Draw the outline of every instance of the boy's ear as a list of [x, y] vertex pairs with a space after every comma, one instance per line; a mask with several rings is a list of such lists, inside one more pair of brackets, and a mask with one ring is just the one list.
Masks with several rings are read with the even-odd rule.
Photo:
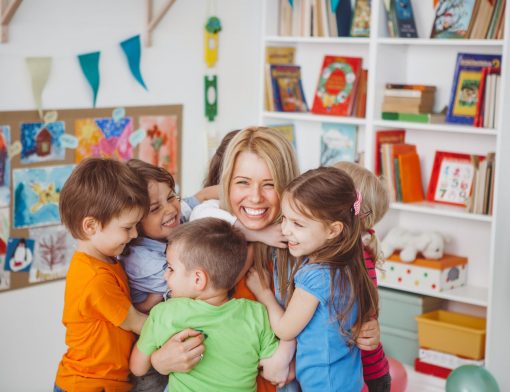
[[91, 236], [95, 234], [99, 227], [99, 223], [95, 218], [87, 216], [83, 219], [82, 223], [82, 227], [83, 231], [87, 236]]
[[334, 238], [341, 234], [342, 230], [343, 232], [344, 225], [343, 223], [339, 221], [334, 221], [336, 222], [331, 223], [328, 228], [327, 239], [329, 240]]
[[196, 290], [200, 291], [204, 291], [206, 289], [208, 282], [209, 279], [207, 274], [204, 270], [200, 269], [197, 269], [193, 271], [193, 275], [194, 283]]

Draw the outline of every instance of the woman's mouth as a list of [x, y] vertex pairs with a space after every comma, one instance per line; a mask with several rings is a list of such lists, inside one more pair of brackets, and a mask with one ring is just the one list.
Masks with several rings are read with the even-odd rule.
[[256, 208], [242, 207], [242, 209], [245, 213], [247, 215], [251, 217], [258, 217], [264, 215], [268, 210], [268, 208]]

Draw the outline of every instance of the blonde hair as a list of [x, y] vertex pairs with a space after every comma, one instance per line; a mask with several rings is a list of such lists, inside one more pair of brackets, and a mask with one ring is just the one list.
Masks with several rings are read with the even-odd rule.
[[384, 261], [378, 238], [374, 233], [369, 232], [384, 216], [389, 208], [389, 197], [388, 192], [384, 184], [370, 171], [358, 164], [350, 162], [338, 162], [332, 166], [345, 171], [352, 178], [357, 190], [362, 194], [362, 200], [360, 213], [362, 217], [362, 229], [364, 233], [363, 243], [372, 255], [377, 266], [380, 267]]
[[[280, 199], [284, 189], [289, 182], [299, 175], [299, 170], [296, 157], [292, 146], [282, 134], [271, 128], [254, 126], [246, 128], [237, 133], [227, 146], [223, 160], [220, 184], [220, 207], [232, 213], [233, 211], [229, 197], [231, 182], [237, 158], [240, 153], [246, 151], [254, 153], [265, 161], [274, 182], [274, 187]], [[254, 251], [254, 265], [257, 271], [267, 270], [267, 264], [271, 258], [270, 247], [264, 244], [256, 243]], [[281, 276], [286, 276], [289, 254], [287, 249], [277, 249], [278, 260], [285, 260], [283, 270], [279, 270]], [[281, 217], [281, 210], [277, 217], [273, 223], [279, 222]]]

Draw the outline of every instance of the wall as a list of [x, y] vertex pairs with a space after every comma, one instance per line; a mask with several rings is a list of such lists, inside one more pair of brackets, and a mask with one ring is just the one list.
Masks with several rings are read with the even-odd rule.
[[[206, 121], [203, 115], [203, 78], [205, 67], [203, 60], [203, 28], [209, 4], [214, 4], [224, 27], [220, 35], [220, 53], [217, 65], [219, 82], [219, 112], [217, 129], [222, 134], [229, 130], [257, 123], [258, 79], [246, 75], [258, 75], [261, 2], [248, 0], [219, 0], [215, 3], [202, 0], [176, 1], [153, 34], [153, 46], [142, 51], [142, 72], [150, 92], [145, 91], [133, 81], [117, 43], [142, 31], [144, 22], [144, 2], [137, 0], [44, 0], [24, 0], [20, 6], [9, 27], [9, 43], [0, 45], [0, 111], [34, 109], [29, 77], [24, 58], [30, 56], [50, 56], [54, 57], [52, 73], [43, 96], [44, 107], [48, 109], [69, 108], [87, 108], [91, 106], [91, 94], [77, 63], [76, 55], [101, 49], [101, 85], [97, 102], [97, 107], [169, 104], [184, 104], [183, 131], [183, 194], [190, 194], [198, 190], [207, 164], [205, 134]], [[0, 390], [17, 391], [51, 391], [59, 359], [65, 350], [64, 331], [60, 321], [63, 303], [64, 282], [60, 281], [26, 289], [0, 294]], [[164, 3], [160, 0], [154, 1], [156, 10]]]

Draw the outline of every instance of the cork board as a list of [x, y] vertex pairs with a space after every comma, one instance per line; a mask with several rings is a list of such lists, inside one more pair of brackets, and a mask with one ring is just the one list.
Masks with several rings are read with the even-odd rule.
[[[122, 122], [122, 135], [117, 138], [107, 139], [116, 132], [111, 130], [113, 108], [83, 109], [72, 109], [58, 110], [58, 119], [53, 126], [39, 127], [30, 124], [42, 122], [37, 111], [22, 111], [0, 112], [0, 163], [0, 177], [3, 171], [8, 185], [0, 188], [9, 193], [9, 201], [1, 208], [0, 221], [5, 223], [1, 228], [5, 237], [0, 243], [0, 294], [7, 291], [46, 283], [65, 278], [65, 273], [51, 273], [52, 268], [59, 265], [55, 260], [64, 260], [72, 247], [67, 245], [72, 241], [57, 221], [30, 221], [34, 217], [26, 211], [39, 211], [51, 204], [51, 212], [58, 211], [58, 193], [73, 165], [83, 157], [94, 155], [112, 156], [118, 159], [139, 158], [169, 169], [179, 185], [181, 176], [182, 104], [181, 105], [124, 107], [126, 116], [114, 123]], [[16, 269], [13, 264], [18, 247], [31, 249], [30, 271]], [[78, 148], [66, 148], [51, 142], [57, 132], [63, 134], [76, 136], [79, 141]], [[9, 157], [10, 167], [3, 163], [1, 155], [10, 150], [17, 141], [21, 141], [22, 151]], [[136, 146], [131, 146], [130, 141], [126, 136], [141, 128], [146, 130], [144, 139]], [[39, 198], [35, 204], [23, 203], [22, 192], [29, 192]], [[91, 134], [103, 132], [102, 144], [93, 145]], [[41, 177], [55, 181], [50, 185], [44, 185], [42, 189], [38, 184]], [[5, 129], [10, 131], [10, 141], [2, 136]], [[42, 269], [41, 259], [52, 261]], [[2, 141], [8, 146], [2, 150]], [[123, 138], [123, 147], [118, 143]]]

